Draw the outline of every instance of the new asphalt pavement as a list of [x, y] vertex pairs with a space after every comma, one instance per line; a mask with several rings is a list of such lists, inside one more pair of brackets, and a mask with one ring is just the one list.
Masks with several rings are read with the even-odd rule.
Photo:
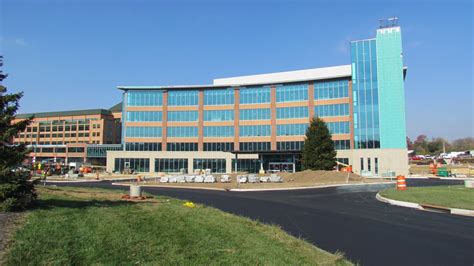
[[[186, 189], [160, 188], [143, 188], [146, 192], [157, 195], [164, 195], [192, 201], [215, 207], [224, 211], [244, 216], [267, 223], [278, 225], [291, 234], [304, 239], [327, 251], [334, 252], [342, 252], [351, 261], [364, 265], [474, 265], [474, 218], [453, 215], [449, 214], [429, 212], [394, 206], [375, 200], [376, 193], [388, 185], [367, 185], [284, 191], [246, 192], [234, 192]], [[408, 187], [413, 186], [460, 184], [460, 181], [423, 180], [408, 180]], [[67, 184], [73, 186], [88, 186], [121, 189], [126, 188], [114, 186], [109, 182], [104, 182]]]

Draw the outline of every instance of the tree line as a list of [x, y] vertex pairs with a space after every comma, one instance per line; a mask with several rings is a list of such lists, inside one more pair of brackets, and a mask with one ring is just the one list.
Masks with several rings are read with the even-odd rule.
[[415, 154], [422, 155], [431, 154], [429, 155], [440, 154], [445, 150], [446, 152], [459, 151], [463, 151], [474, 150], [474, 137], [470, 137], [462, 138], [451, 141], [445, 139], [440, 137], [430, 139], [424, 134], [420, 135], [413, 141], [408, 137], [406, 138], [407, 142], [407, 146], [408, 150], [414, 150]]

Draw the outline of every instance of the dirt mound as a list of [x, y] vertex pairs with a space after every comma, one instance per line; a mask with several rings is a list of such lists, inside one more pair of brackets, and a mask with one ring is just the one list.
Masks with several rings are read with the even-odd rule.
[[[302, 172], [290, 173], [278, 173], [283, 178], [284, 182], [312, 183], [326, 183], [341, 182], [345, 182], [347, 178], [348, 173], [346, 172], [327, 171], [319, 170], [315, 171], [311, 170], [300, 171]], [[349, 181], [363, 181], [365, 178], [353, 173], [349, 173]]]

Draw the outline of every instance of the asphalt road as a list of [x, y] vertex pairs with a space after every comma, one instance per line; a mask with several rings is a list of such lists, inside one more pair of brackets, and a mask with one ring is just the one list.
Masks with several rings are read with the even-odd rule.
[[[267, 223], [280, 225], [286, 231], [296, 236], [303, 238], [321, 248], [331, 252], [341, 251], [351, 261], [364, 265], [474, 265], [474, 218], [422, 211], [389, 205], [376, 200], [375, 195], [383, 186], [365, 186], [266, 192], [234, 192], [162, 188], [143, 188], [146, 192], [189, 200], [218, 208], [224, 211], [244, 216]], [[424, 180], [408, 180], [408, 186], [455, 184], [450, 181]], [[89, 186], [109, 188], [116, 187], [107, 182], [83, 183], [70, 184], [76, 186]]]

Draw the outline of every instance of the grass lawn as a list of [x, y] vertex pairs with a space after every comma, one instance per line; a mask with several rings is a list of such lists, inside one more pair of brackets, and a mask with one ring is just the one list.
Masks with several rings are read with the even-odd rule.
[[432, 187], [408, 187], [406, 191], [398, 191], [394, 188], [383, 191], [382, 190], [379, 195], [392, 199], [423, 204], [428, 204], [448, 207], [474, 210], [474, 189], [461, 186], [434, 186]]
[[28, 212], [25, 223], [14, 235], [11, 245], [6, 254], [6, 265], [53, 264], [57, 265], [126, 264], [151, 264], [155, 265], [182, 264], [186, 265], [207, 264], [238, 264], [255, 265], [259, 264], [298, 265], [302, 264], [321, 265], [344, 265], [351, 264], [340, 254], [330, 254], [302, 240], [289, 235], [276, 226], [266, 225], [256, 221], [223, 212], [214, 208], [199, 205], [195, 208], [183, 207], [183, 201], [165, 197], [156, 197], [148, 203], [133, 203], [120, 200], [120, 193], [116, 191], [84, 188], [63, 188], [39, 187], [39, 206]]

